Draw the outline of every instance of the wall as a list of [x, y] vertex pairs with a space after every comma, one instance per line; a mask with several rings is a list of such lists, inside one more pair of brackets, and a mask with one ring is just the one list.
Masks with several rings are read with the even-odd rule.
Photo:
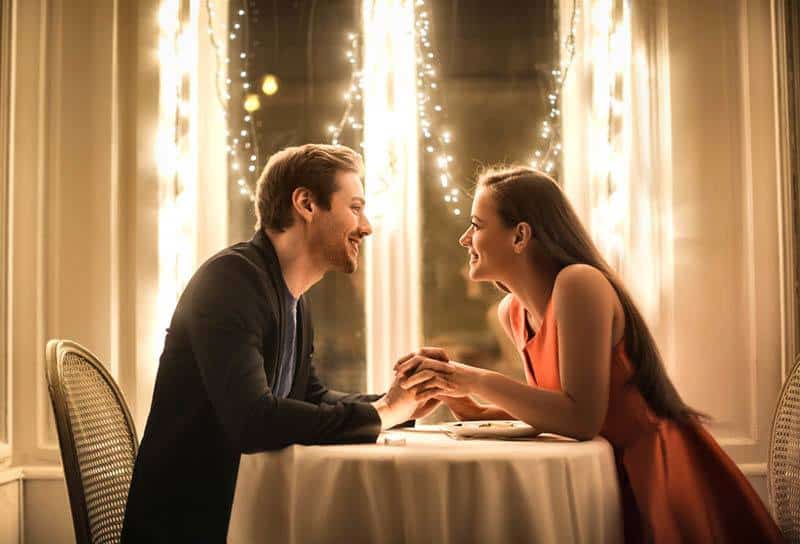
[[[158, 0], [7, 0], [10, 4], [10, 79], [9, 163], [8, 344], [10, 379], [10, 459], [0, 460], [0, 479], [0, 498], [9, 502], [0, 519], [0, 542], [14, 541], [15, 530], [29, 542], [71, 542], [72, 526], [44, 370], [44, 347], [49, 338], [69, 338], [86, 346], [104, 361], [124, 393], [141, 436], [148, 413], [163, 331], [155, 331], [158, 269], [158, 174], [155, 149], [158, 120], [159, 65], [158, 60]], [[200, 261], [227, 244], [227, 185], [219, 183], [225, 168], [221, 109], [217, 108], [195, 117], [198, 127], [195, 144], [200, 158], [196, 210], [203, 223], [198, 227], [194, 251]], [[193, 20], [200, 37], [193, 89], [199, 101], [213, 104], [214, 58], [205, 38], [205, 11], [201, 2], [192, 2], [197, 18]], [[226, 12], [228, 2], [216, 1], [219, 11]]]
[[[71, 542], [72, 530], [51, 409], [44, 374], [44, 346], [49, 338], [70, 338], [86, 345], [105, 362], [122, 387], [134, 412], [143, 418], [149, 405], [150, 388], [138, 386], [137, 378], [154, 365], [151, 328], [156, 271], [157, 186], [154, 153], [158, 81], [155, 25], [157, 20], [156, 1], [12, 0], [9, 172], [9, 252], [8, 349], [11, 372], [10, 442], [12, 468], [0, 472], [4, 499], [17, 487], [19, 499], [2, 512], [2, 539], [11, 539], [16, 530], [29, 542]], [[15, 509], [22, 524], [10, 525]]]
[[22, 490], [20, 476], [21, 471], [17, 469], [15, 470], [0, 470], [0, 542], [7, 543], [13, 543], [20, 542], [22, 531], [22, 517], [21, 500]]

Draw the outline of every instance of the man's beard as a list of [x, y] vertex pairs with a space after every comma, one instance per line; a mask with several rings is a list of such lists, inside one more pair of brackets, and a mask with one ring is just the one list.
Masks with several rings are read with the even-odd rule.
[[323, 242], [322, 252], [325, 260], [332, 268], [349, 274], [355, 272], [358, 265], [357, 258], [353, 258], [350, 247], [349, 238], [346, 238], [344, 242], [339, 239], [335, 239], [332, 237], [324, 237]]

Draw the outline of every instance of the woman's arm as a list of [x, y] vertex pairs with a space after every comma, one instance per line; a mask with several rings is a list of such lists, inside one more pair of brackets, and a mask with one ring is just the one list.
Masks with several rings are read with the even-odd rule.
[[558, 275], [553, 291], [553, 308], [558, 338], [560, 375], [562, 391], [547, 390], [522, 384], [495, 372], [483, 372], [477, 383], [475, 393], [543, 432], [554, 432], [580, 439], [590, 439], [600, 431], [607, 411], [615, 293], [606, 278], [597, 270], [588, 266], [578, 265], [566, 268]]
[[558, 338], [561, 391], [548, 390], [523, 384], [501, 374], [453, 362], [445, 363], [428, 359], [421, 364], [413, 359], [401, 365], [401, 372], [408, 367], [419, 367], [414, 375], [407, 378], [404, 387], [414, 387], [418, 400], [433, 396], [462, 396], [474, 393], [516, 418], [524, 421], [542, 432], [552, 432], [580, 439], [590, 439], [600, 431], [607, 411], [614, 302], [616, 298], [613, 288], [599, 271], [589, 266], [576, 265], [564, 269], [558, 276], [553, 292], [553, 308]]
[[442, 396], [438, 398], [444, 402], [458, 420], [482, 420], [505, 419], [514, 419], [510, 414], [496, 406], [480, 404], [469, 396], [461, 397], [454, 397]]

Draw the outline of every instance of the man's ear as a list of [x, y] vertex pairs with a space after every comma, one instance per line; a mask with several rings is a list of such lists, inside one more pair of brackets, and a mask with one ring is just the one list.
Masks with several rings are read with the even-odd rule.
[[525, 222], [519, 222], [514, 230], [513, 244], [515, 253], [520, 254], [525, 250], [533, 238], [531, 226]]
[[292, 204], [295, 211], [301, 218], [305, 222], [309, 223], [312, 219], [315, 205], [311, 193], [309, 189], [303, 187], [299, 187], [292, 192]]

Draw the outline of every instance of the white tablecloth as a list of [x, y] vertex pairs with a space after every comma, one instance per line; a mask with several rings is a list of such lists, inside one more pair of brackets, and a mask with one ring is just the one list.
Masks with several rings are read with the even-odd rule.
[[280, 451], [242, 456], [228, 538], [230, 544], [265, 542], [294, 544], [384, 542], [423, 543], [504, 542], [547, 543], [614, 543], [622, 541], [622, 522], [617, 478], [611, 446], [602, 438], [580, 443], [547, 434], [528, 441], [455, 440], [424, 427], [413, 431], [392, 431], [390, 436], [405, 438], [405, 445], [376, 445], [292, 446]]

